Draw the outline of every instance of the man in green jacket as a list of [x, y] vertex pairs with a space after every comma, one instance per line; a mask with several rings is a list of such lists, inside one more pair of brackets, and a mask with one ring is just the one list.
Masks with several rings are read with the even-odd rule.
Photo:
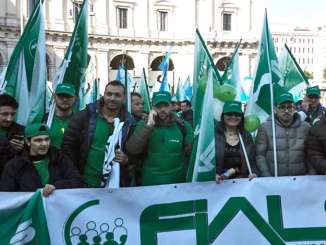
[[188, 159], [191, 153], [193, 137], [193, 131], [191, 125], [187, 122], [179, 118], [173, 113], [173, 109], [171, 103], [171, 95], [167, 92], [155, 92], [153, 95], [153, 108], [150, 112], [147, 121], [142, 120], [137, 123], [134, 133], [129, 139], [126, 144], [127, 152], [133, 155], [142, 155], [142, 185], [151, 185], [168, 184], [185, 182]]

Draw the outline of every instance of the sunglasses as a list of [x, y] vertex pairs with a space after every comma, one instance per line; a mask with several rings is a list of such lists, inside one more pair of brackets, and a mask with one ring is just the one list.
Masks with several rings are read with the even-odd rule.
[[240, 117], [243, 115], [240, 113], [231, 112], [223, 114], [229, 117], [233, 117], [232, 116], [236, 117]]
[[308, 95], [310, 96], [306, 96], [310, 99], [318, 99], [321, 97], [317, 95]]

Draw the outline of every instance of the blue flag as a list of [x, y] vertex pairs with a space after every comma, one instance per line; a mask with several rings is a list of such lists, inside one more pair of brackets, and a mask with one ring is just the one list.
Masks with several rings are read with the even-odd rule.
[[167, 52], [162, 61], [159, 67], [162, 71], [162, 76], [163, 76], [161, 84], [160, 91], [165, 91], [170, 92], [170, 91], [167, 78], [168, 74], [169, 66], [170, 52]]

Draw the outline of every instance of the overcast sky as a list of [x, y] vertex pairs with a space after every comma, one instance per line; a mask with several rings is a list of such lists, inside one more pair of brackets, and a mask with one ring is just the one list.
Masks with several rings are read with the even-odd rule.
[[271, 24], [288, 24], [300, 26], [319, 26], [326, 25], [326, 0], [269, 0], [268, 7], [268, 19]]

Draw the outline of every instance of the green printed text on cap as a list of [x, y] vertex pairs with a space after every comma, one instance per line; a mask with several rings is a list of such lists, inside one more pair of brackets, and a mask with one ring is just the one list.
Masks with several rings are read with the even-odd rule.
[[163, 91], [159, 91], [161, 92], [154, 92], [152, 101], [153, 105], [154, 106], [158, 105], [160, 103], [166, 103], [170, 104], [171, 102], [171, 94], [169, 92]]
[[55, 92], [55, 94], [64, 94], [72, 96], [75, 96], [75, 89], [73, 85], [68, 83], [62, 83], [58, 85], [57, 86]]
[[224, 104], [223, 109], [223, 113], [237, 113], [242, 114], [241, 102], [237, 101], [226, 101]]

